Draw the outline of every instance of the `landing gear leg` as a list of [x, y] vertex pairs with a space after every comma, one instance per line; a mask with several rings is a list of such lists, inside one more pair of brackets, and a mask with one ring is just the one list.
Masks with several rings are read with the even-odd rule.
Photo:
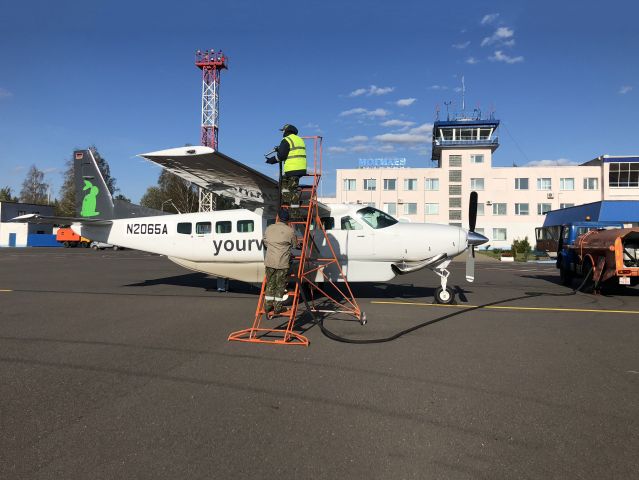
[[432, 270], [440, 277], [441, 285], [435, 292], [435, 299], [436, 303], [443, 304], [452, 304], [455, 298], [453, 290], [447, 286], [447, 280], [450, 273], [445, 267], [444, 265]]

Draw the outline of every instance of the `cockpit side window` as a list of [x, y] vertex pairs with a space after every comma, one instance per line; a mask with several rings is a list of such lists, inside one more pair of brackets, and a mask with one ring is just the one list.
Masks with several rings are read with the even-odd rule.
[[384, 212], [372, 207], [366, 207], [357, 211], [357, 213], [361, 219], [374, 229], [379, 229], [389, 227], [399, 222], [396, 219]]
[[359, 230], [363, 229], [362, 225], [356, 221], [356, 220], [349, 216], [346, 216], [341, 218], [341, 229], [344, 230]]

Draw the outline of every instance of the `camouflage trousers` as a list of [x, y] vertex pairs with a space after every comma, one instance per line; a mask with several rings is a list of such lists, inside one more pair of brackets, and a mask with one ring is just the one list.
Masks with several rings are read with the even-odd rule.
[[278, 313], [282, 310], [282, 302], [288, 297], [285, 297], [287, 290], [288, 269], [277, 269], [269, 267], [266, 267], [265, 302], [265, 308], [267, 312], [272, 308]]
[[299, 205], [299, 197], [300, 199], [299, 187], [300, 177], [296, 176], [283, 176], [281, 180], [281, 191], [282, 203], [289, 205]]

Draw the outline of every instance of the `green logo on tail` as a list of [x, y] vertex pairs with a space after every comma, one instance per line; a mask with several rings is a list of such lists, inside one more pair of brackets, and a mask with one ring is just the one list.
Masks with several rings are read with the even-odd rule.
[[99, 215], [100, 213], [96, 211], [97, 197], [99, 193], [99, 188], [93, 185], [90, 181], [85, 179], [84, 181], [85, 185], [84, 186], [83, 191], [89, 190], [83, 199], [82, 204], [82, 208], [80, 214], [83, 217], [91, 217]]

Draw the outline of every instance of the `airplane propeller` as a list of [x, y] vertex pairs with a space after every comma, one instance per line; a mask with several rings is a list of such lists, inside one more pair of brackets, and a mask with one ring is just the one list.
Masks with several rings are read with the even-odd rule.
[[470, 195], [469, 204], [469, 220], [468, 243], [470, 247], [467, 258], [466, 267], [466, 279], [469, 283], [474, 281], [475, 245], [478, 240], [477, 235], [484, 237], [475, 233], [476, 222], [477, 218], [478, 200], [478, 195], [476, 191], [472, 191]]

